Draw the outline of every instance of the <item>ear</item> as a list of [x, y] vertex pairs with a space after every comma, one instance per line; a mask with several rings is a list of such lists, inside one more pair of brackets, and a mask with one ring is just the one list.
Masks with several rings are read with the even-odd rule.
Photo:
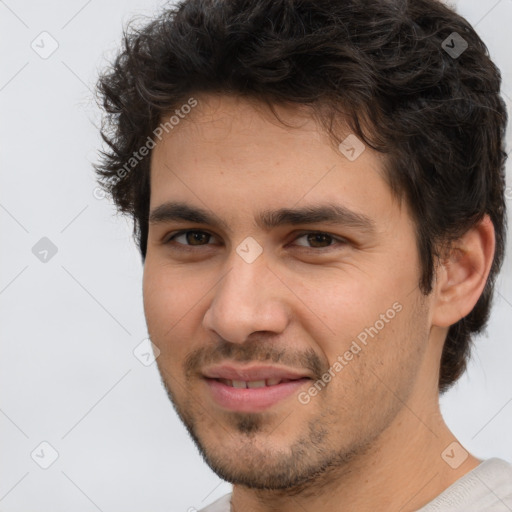
[[479, 298], [485, 286], [493, 260], [495, 248], [495, 233], [493, 224], [487, 213], [483, 219], [464, 234], [461, 238], [454, 242], [448, 255], [440, 263], [437, 269], [435, 288], [435, 298], [432, 311], [432, 324], [441, 327], [449, 327], [471, 312]]

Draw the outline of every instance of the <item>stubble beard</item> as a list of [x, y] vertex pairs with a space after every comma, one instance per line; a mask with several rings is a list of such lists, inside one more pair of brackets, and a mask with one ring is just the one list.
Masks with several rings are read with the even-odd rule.
[[[256, 490], [275, 491], [284, 495], [307, 495], [333, 483], [345, 472], [350, 471], [349, 466], [354, 459], [370, 450], [373, 440], [359, 440], [351, 444], [350, 449], [333, 450], [328, 441], [329, 427], [326, 421], [321, 421], [317, 418], [310, 419], [306, 427], [296, 440], [279, 451], [261, 449], [257, 442], [264, 436], [269, 436], [272, 432], [265, 432], [268, 418], [265, 413], [244, 413], [238, 412], [226, 413], [226, 422], [229, 426], [219, 429], [223, 438], [219, 438], [213, 443], [206, 443], [199, 432], [201, 420], [206, 417], [211, 423], [215, 420], [199, 407], [194, 407], [195, 399], [188, 401], [188, 407], [179, 404], [161, 372], [162, 382], [173, 406], [206, 463], [220, 478], [233, 484]], [[229, 448], [230, 438], [242, 439], [242, 449]], [[293, 421], [293, 410], [289, 417]]]

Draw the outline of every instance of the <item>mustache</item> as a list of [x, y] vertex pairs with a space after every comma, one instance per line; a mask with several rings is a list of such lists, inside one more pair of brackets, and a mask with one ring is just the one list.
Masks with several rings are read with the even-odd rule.
[[241, 344], [233, 343], [224, 340], [213, 346], [209, 345], [196, 349], [186, 357], [183, 364], [186, 377], [189, 378], [195, 375], [201, 374], [201, 369], [205, 366], [227, 361], [236, 362], [267, 362], [278, 363], [297, 370], [308, 369], [318, 380], [329, 368], [328, 361], [323, 361], [314, 350], [310, 348], [305, 350], [292, 352], [288, 349], [278, 348], [274, 344], [270, 345], [265, 343], [253, 341]]

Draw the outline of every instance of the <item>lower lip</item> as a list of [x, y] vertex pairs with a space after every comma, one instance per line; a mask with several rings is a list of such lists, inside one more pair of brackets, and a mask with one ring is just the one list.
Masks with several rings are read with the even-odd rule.
[[242, 412], [259, 412], [268, 408], [295, 393], [306, 383], [311, 380], [306, 378], [285, 382], [272, 386], [267, 386], [259, 388], [234, 388], [216, 380], [207, 378], [205, 380], [216, 403], [225, 409]]

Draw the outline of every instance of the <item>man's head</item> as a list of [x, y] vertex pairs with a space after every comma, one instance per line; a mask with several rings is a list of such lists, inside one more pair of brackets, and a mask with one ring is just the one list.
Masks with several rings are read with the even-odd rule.
[[[495, 279], [504, 256], [505, 226], [503, 137], [507, 116], [499, 93], [500, 77], [480, 39], [466, 21], [437, 1], [246, 1], [187, 1], [125, 37], [125, 48], [99, 86], [110, 125], [103, 132], [109, 147], [98, 170], [120, 210], [131, 214], [144, 261], [144, 303], [150, 336], [161, 352], [158, 366], [175, 407], [212, 467], [228, 480], [260, 488], [296, 486], [370, 448], [392, 422], [403, 421], [403, 406], [433, 399], [436, 389], [446, 390], [464, 371], [471, 337], [486, 325]], [[243, 381], [260, 383], [273, 377], [292, 381], [275, 386], [275, 396], [263, 391], [228, 391]], [[448, 52], [463, 40], [467, 45], [460, 55]]]

